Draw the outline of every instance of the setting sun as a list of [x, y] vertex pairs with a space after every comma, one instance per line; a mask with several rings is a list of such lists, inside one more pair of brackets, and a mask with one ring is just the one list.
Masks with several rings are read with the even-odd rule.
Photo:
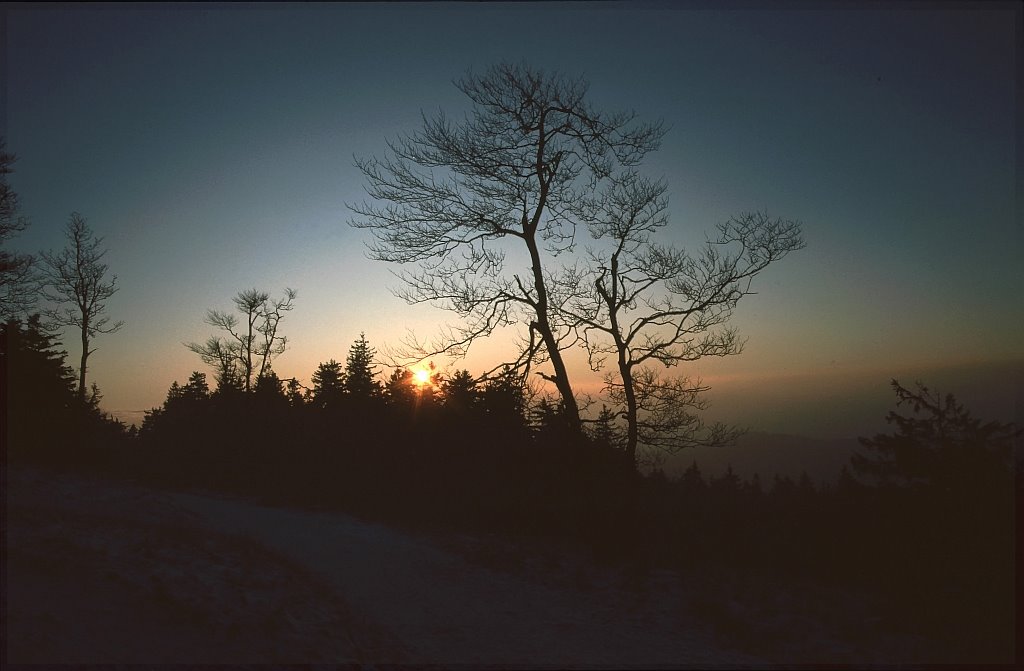
[[413, 379], [414, 383], [418, 386], [422, 386], [426, 385], [430, 382], [431, 376], [430, 371], [424, 369], [420, 369], [413, 372]]

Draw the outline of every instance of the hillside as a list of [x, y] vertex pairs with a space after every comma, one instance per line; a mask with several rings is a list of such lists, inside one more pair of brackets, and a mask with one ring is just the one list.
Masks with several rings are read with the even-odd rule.
[[920, 642], [888, 636], [869, 602], [855, 595], [803, 585], [777, 585], [753, 576], [706, 570], [699, 575], [596, 563], [584, 553], [566, 546], [531, 544], [493, 537], [412, 533], [334, 513], [275, 508], [205, 494], [168, 492], [122, 483], [17, 468], [8, 473], [8, 660], [12, 663], [374, 663], [523, 666], [762, 666], [773, 662], [914, 661], [925, 655]]

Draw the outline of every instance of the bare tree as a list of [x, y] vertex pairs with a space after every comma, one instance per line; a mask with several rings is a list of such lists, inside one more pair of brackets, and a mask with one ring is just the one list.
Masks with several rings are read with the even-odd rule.
[[5, 321], [15, 318], [25, 318], [36, 302], [38, 293], [34, 275], [35, 259], [30, 255], [13, 252], [4, 249], [9, 239], [24, 231], [28, 225], [28, 220], [18, 214], [19, 208], [18, 195], [9, 184], [7, 176], [13, 172], [12, 166], [17, 159], [16, 155], [7, 153], [4, 139], [0, 137], [0, 320]]
[[[398, 294], [410, 303], [430, 303], [454, 312], [462, 322], [446, 329], [433, 343], [408, 342], [412, 357], [421, 359], [438, 354], [463, 355], [473, 342], [505, 326], [518, 325], [522, 346], [514, 360], [505, 362], [527, 377], [531, 365], [549, 362], [553, 372], [541, 375], [555, 384], [574, 429], [579, 430], [579, 412], [561, 351], [572, 344], [572, 330], [564, 327], [549, 300], [550, 259], [573, 248], [577, 223], [572, 205], [623, 166], [633, 166], [658, 145], [663, 133], [660, 124], [639, 124], [632, 112], [607, 114], [594, 110], [585, 98], [588, 84], [520, 65], [501, 64], [480, 75], [469, 74], [455, 84], [472, 101], [472, 110], [462, 121], [453, 122], [442, 113], [424, 118], [422, 131], [388, 142], [389, 152], [382, 158], [356, 159], [367, 180], [367, 192], [376, 202], [349, 206], [359, 216], [351, 225], [371, 230], [376, 240], [370, 247], [372, 258], [399, 264], [419, 264], [418, 270], [399, 273], [406, 287]], [[522, 265], [514, 268], [509, 253]]]
[[44, 251], [41, 255], [46, 267], [44, 271], [44, 296], [57, 305], [46, 312], [53, 325], [64, 327], [73, 326], [80, 331], [82, 351], [80, 363], [78, 394], [85, 401], [87, 364], [88, 357], [97, 350], [90, 347], [96, 335], [114, 333], [124, 325], [123, 320], [111, 324], [109, 316], [105, 316], [107, 300], [117, 292], [117, 275], [105, 281], [108, 266], [101, 261], [107, 250], [101, 249], [102, 238], [96, 237], [81, 214], [73, 212], [65, 233], [68, 245], [58, 253]]
[[718, 226], [718, 238], [708, 240], [699, 256], [652, 241], [653, 234], [667, 223], [666, 185], [628, 172], [602, 193], [578, 203], [580, 216], [589, 222], [590, 232], [605, 246], [590, 250], [588, 268], [575, 268], [559, 281], [562, 311], [576, 323], [594, 370], [600, 370], [608, 357], [614, 357], [615, 371], [605, 376], [606, 387], [626, 424], [626, 454], [635, 466], [638, 443], [673, 450], [688, 446], [721, 444], [736, 438], [737, 430], [721, 425], [705, 426], [694, 413], [707, 407], [701, 395], [708, 388], [698, 379], [663, 376], [657, 369], [712, 356], [722, 357], [741, 353], [744, 342], [728, 323], [740, 299], [751, 294], [752, 279], [770, 264], [803, 247], [799, 223], [770, 218], [764, 213], [745, 214]]
[[269, 372], [272, 359], [286, 351], [287, 337], [278, 335], [279, 324], [285, 313], [291, 310], [297, 294], [293, 289], [286, 288], [282, 299], [271, 299], [268, 292], [252, 289], [241, 291], [234, 297], [233, 301], [243, 320], [230, 313], [217, 310], [209, 310], [205, 322], [227, 333], [227, 337], [214, 335], [204, 343], [186, 343], [186, 347], [200, 356], [205, 363], [214, 367], [217, 372], [218, 384], [222, 387], [238, 385], [248, 393], [253, 389], [256, 382]]

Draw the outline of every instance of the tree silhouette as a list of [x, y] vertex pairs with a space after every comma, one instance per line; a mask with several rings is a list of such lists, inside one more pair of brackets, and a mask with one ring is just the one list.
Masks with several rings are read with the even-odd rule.
[[7, 153], [5, 140], [0, 137], [0, 322], [6, 322], [11, 319], [27, 317], [37, 299], [37, 287], [34, 279], [35, 259], [30, 255], [16, 253], [5, 249], [9, 239], [26, 229], [29, 221], [18, 214], [19, 208], [18, 195], [9, 184], [7, 176], [13, 172], [12, 166], [17, 159], [16, 155]]
[[974, 416], [951, 394], [941, 395], [918, 382], [914, 391], [906, 388], [893, 379], [891, 385], [897, 396], [897, 406], [909, 406], [914, 414], [904, 416], [894, 410], [887, 414], [886, 421], [896, 427], [896, 433], [858, 439], [867, 451], [853, 455], [851, 463], [856, 473], [876, 479], [879, 484], [913, 488], [922, 488], [949, 494], [991, 493], [994, 487], [1005, 490], [1012, 477], [1014, 444], [1024, 432], [1020, 427], [995, 421], [983, 422]]
[[383, 392], [386, 401], [390, 406], [397, 407], [410, 407], [414, 405], [416, 400], [416, 392], [413, 384], [411, 371], [404, 368], [396, 368], [392, 372], [385, 384]]
[[721, 495], [734, 495], [741, 490], [741, 481], [734, 471], [730, 462], [725, 472], [721, 476], [712, 478], [709, 484], [710, 488]]
[[94, 387], [92, 399], [83, 399], [76, 388], [74, 372], [66, 363], [66, 356], [54, 334], [36, 314], [29, 317], [25, 323], [13, 319], [0, 325], [0, 371], [5, 387], [4, 402], [0, 406], [6, 456], [17, 459], [54, 458], [66, 465], [80, 462], [88, 454], [81, 449], [94, 440], [104, 447], [110, 447], [124, 429], [123, 425], [103, 415], [98, 409], [99, 392]]
[[744, 484], [744, 490], [753, 497], [757, 498], [762, 497], [764, 493], [759, 473], [755, 472], [749, 481]]
[[526, 411], [528, 400], [523, 380], [511, 367], [507, 367], [485, 380], [479, 402], [480, 408], [492, 430], [500, 433], [508, 440], [527, 432]]
[[274, 371], [268, 368], [256, 381], [253, 391], [257, 394], [261, 394], [285, 398], [284, 383]]
[[[912, 390], [892, 381], [898, 407], [905, 406], [910, 412], [890, 411], [885, 419], [896, 428], [894, 433], [859, 439], [865, 450], [850, 458], [854, 472], [866, 480], [858, 498], [878, 501], [886, 520], [877, 515], [872, 523], [881, 527], [875, 541], [878, 552], [874, 558], [917, 609], [928, 609], [935, 632], [959, 655], [977, 659], [990, 656], [994, 650], [1008, 650], [1011, 656], [1014, 615], [1013, 585], [1019, 562], [1013, 548], [1020, 519], [1014, 504], [1014, 445], [1020, 441], [1022, 430], [1013, 424], [976, 419], [952, 394], [942, 394], [918, 382]], [[901, 561], [885, 560], [886, 556], [912, 558]], [[859, 490], [850, 488], [846, 494], [857, 496]]]
[[770, 218], [764, 213], [745, 214], [718, 226], [717, 239], [709, 239], [699, 255], [654, 242], [653, 235], [667, 224], [666, 184], [629, 172], [610, 181], [607, 188], [579, 201], [575, 207], [600, 245], [590, 250], [587, 268], [570, 270], [558, 281], [559, 304], [582, 336], [593, 370], [601, 370], [609, 356], [614, 360], [615, 371], [605, 376], [606, 388], [626, 422], [626, 453], [634, 466], [639, 443], [673, 451], [695, 445], [720, 445], [734, 440], [739, 431], [719, 424], [707, 428], [694, 412], [705, 408], [701, 393], [707, 390], [698, 379], [662, 376], [652, 365], [670, 367], [708, 357], [740, 354], [743, 344], [735, 330], [726, 326], [741, 298], [751, 294], [751, 280], [772, 263], [803, 247], [799, 223]]
[[181, 397], [187, 401], [195, 403], [208, 400], [210, 396], [210, 390], [205, 373], [194, 371], [190, 376], [187, 382], [181, 389]]
[[256, 381], [253, 390], [253, 397], [262, 411], [279, 415], [290, 405], [285, 390], [284, 383], [274, 371], [268, 368]]
[[352, 345], [347, 356], [344, 378], [344, 388], [352, 396], [358, 398], [369, 398], [378, 396], [380, 392], [380, 384], [375, 380], [376, 374], [376, 368], [374, 364], [375, 350], [370, 347], [364, 333], [360, 333], [360, 337]]
[[235, 314], [209, 309], [205, 322], [227, 333], [227, 337], [213, 335], [204, 343], [186, 343], [186, 347], [200, 356], [203, 362], [215, 368], [219, 388], [239, 387], [246, 392], [252, 391], [254, 384], [266, 374], [273, 359], [286, 351], [287, 338], [278, 334], [279, 325], [285, 313], [291, 310], [297, 294], [293, 289], [286, 288], [282, 299], [271, 299], [269, 293], [255, 289], [243, 290], [232, 300], [242, 317], [241, 323]]
[[180, 384], [175, 379], [172, 383], [168, 390], [167, 397], [166, 395], [165, 403], [172, 404], [177, 402], [183, 399], [184, 395]]
[[535, 404], [530, 413], [535, 436], [542, 442], [554, 446], [563, 446], [571, 442], [573, 428], [572, 421], [567, 412], [561, 398], [551, 398], [545, 395]]
[[98, 334], [114, 333], [124, 325], [123, 321], [111, 323], [109, 317], [104, 315], [107, 301], [118, 290], [116, 274], [105, 282], [108, 266], [101, 261], [107, 251], [100, 248], [103, 239], [96, 237], [83, 216], [76, 212], [71, 215], [65, 234], [69, 245], [59, 253], [43, 252], [42, 257], [45, 263], [46, 298], [56, 303], [56, 307], [47, 311], [47, 315], [56, 326], [76, 327], [80, 332], [82, 352], [80, 361], [78, 394], [84, 402], [86, 395], [87, 359], [96, 350], [89, 347]]
[[[294, 407], [302, 407], [306, 402], [306, 394], [304, 394], [302, 390], [304, 387], [300, 384], [296, 378], [291, 378], [287, 380], [286, 391], [286, 395], [290, 404]], [[310, 390], [306, 389], [306, 393], [308, 394]]]
[[345, 392], [345, 384], [344, 372], [340, 363], [332, 359], [330, 361], [320, 363], [311, 378], [313, 385], [311, 401], [318, 407], [324, 408], [336, 406], [340, 401]]
[[605, 405], [602, 405], [602, 408], [597, 417], [590, 426], [590, 434], [594, 442], [600, 447], [607, 449], [619, 449], [621, 440], [621, 432], [618, 426], [616, 426], [617, 413], [614, 412]]
[[67, 407], [76, 399], [73, 371], [65, 364], [66, 352], [62, 351], [55, 335], [42, 324], [40, 316], [36, 314], [29, 317], [24, 324], [17, 320], [10, 320], [2, 325], [4, 338], [3, 359], [7, 397], [5, 407], [39, 406], [54, 403]]
[[481, 398], [480, 391], [477, 386], [477, 381], [468, 370], [460, 370], [441, 380], [440, 385], [442, 400], [442, 406], [448, 411], [460, 417], [464, 417], [474, 412], [478, 409]]
[[[478, 339], [506, 326], [520, 324], [521, 348], [509, 365], [528, 371], [532, 364], [548, 361], [554, 372], [542, 375], [557, 387], [570, 429], [580, 434], [580, 416], [561, 351], [571, 343], [571, 332], [562, 326], [549, 296], [550, 259], [574, 247], [576, 222], [572, 204], [622, 167], [634, 165], [657, 146], [663, 133], [660, 124], [637, 124], [633, 113], [607, 114], [594, 110], [586, 100], [587, 83], [519, 65], [500, 64], [479, 75], [469, 74], [455, 84], [473, 103], [472, 114], [456, 124], [442, 114], [424, 120], [423, 130], [390, 142], [387, 157], [356, 160], [368, 183], [367, 192], [380, 203], [349, 206], [361, 217], [351, 225], [371, 230], [376, 240], [370, 247], [374, 259], [403, 264], [420, 263], [420, 270], [402, 273], [406, 288], [398, 294], [411, 303], [429, 302], [456, 313], [462, 320], [430, 344], [408, 341], [406, 353], [420, 360], [439, 353], [462, 355]], [[530, 259], [520, 269], [506, 267], [507, 240]]]

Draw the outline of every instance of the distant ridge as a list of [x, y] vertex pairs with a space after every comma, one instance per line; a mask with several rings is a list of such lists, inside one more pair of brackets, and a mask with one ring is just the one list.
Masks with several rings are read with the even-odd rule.
[[695, 461], [705, 477], [721, 475], [731, 465], [734, 471], [741, 479], [746, 480], [758, 472], [763, 486], [770, 487], [775, 475], [797, 478], [805, 471], [816, 483], [834, 482], [843, 466], [849, 463], [850, 456], [858, 449], [860, 443], [854, 438], [821, 439], [803, 436], [760, 432], [751, 432], [741, 437], [735, 446], [715, 448], [693, 448], [670, 458], [663, 467], [667, 475], [673, 476], [679, 474]]

